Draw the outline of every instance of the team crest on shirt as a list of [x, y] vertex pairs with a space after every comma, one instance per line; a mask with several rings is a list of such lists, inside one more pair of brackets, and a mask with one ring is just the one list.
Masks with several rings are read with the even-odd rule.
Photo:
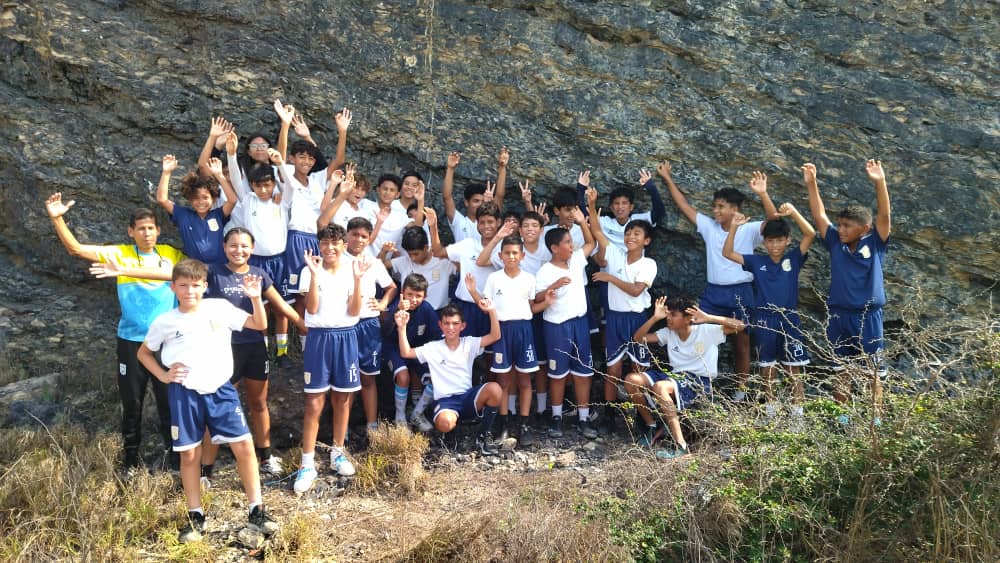
[[702, 356], [703, 355], [705, 351], [705, 347], [704, 343], [700, 342], [697, 342], [694, 347], [694, 351], [698, 356]]
[[436, 282], [440, 281], [441, 275], [439, 270], [434, 270], [431, 275], [432, 281]]
[[864, 244], [859, 251], [860, 254], [863, 258], [868, 259], [871, 257], [871, 252], [868, 246]]
[[782, 262], [781, 264], [782, 270], [786, 272], [790, 272], [792, 268], [791, 263], [789, 258], [785, 258]]
[[207, 225], [210, 231], [214, 232], [219, 230], [219, 224], [216, 218], [209, 218], [207, 221]]

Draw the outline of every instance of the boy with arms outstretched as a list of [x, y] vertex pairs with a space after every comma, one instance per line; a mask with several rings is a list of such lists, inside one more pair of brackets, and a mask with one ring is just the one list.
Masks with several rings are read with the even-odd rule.
[[791, 241], [789, 225], [781, 218], [766, 221], [763, 231], [764, 243], [768, 255], [747, 254], [743, 255], [734, 251], [734, 240], [739, 226], [747, 223], [748, 219], [741, 214], [735, 215], [723, 248], [723, 255], [753, 274], [756, 307], [752, 313], [752, 328], [767, 399], [765, 407], [768, 417], [777, 416], [777, 406], [772, 384], [776, 364], [780, 361], [789, 373], [796, 376], [793, 386], [793, 405], [791, 409], [793, 417], [802, 417], [804, 393], [801, 375], [804, 366], [809, 363], [809, 356], [804, 347], [797, 310], [799, 274], [808, 255], [808, 251], [817, 233], [792, 204], [784, 203], [777, 212], [780, 217], [791, 216], [804, 234], [800, 244], [791, 250], [787, 250]]
[[509, 160], [509, 151], [503, 146], [498, 156], [498, 175], [495, 189], [489, 189], [488, 185], [480, 183], [469, 183], [464, 189], [464, 198], [466, 209], [466, 215], [459, 214], [454, 200], [453, 189], [455, 171], [460, 162], [461, 154], [453, 151], [447, 156], [446, 171], [442, 184], [442, 199], [445, 210], [445, 216], [449, 223], [456, 243], [468, 238], [478, 238], [477, 221], [477, 211], [480, 205], [489, 199], [496, 202], [498, 209], [502, 210], [502, 204], [505, 193], [506, 171]]
[[[875, 424], [880, 424], [881, 378], [886, 372], [882, 352], [884, 347], [882, 307], [886, 304], [883, 277], [883, 268], [891, 226], [891, 209], [885, 174], [880, 161], [871, 159], [866, 162], [866, 172], [875, 189], [877, 204], [877, 214], [873, 223], [870, 209], [856, 204], [850, 205], [838, 214], [836, 227], [829, 220], [819, 193], [815, 165], [808, 163], [802, 166], [804, 179], [809, 195], [810, 209], [824, 245], [831, 254], [831, 282], [827, 302], [830, 316], [827, 329], [827, 336], [837, 356], [843, 360], [860, 357], [871, 361], [874, 367], [871, 381]], [[833, 397], [841, 403], [849, 400], [850, 382], [843, 381]], [[839, 417], [840, 422], [846, 424], [849, 420], [846, 414]]]
[[472, 383], [473, 362], [490, 345], [499, 340], [501, 334], [496, 309], [489, 300], [483, 299], [477, 303], [490, 320], [490, 332], [483, 336], [460, 336], [465, 329], [462, 310], [454, 305], [449, 305], [441, 310], [439, 325], [444, 338], [414, 349], [409, 346], [406, 327], [409, 313], [404, 310], [396, 311], [395, 318], [398, 334], [399, 351], [402, 358], [415, 359], [428, 366], [434, 391], [433, 422], [438, 431], [445, 433], [451, 432], [462, 418], [479, 418], [481, 422], [476, 444], [482, 455], [496, 455], [497, 446], [492, 436], [492, 427], [503, 397], [503, 391], [497, 383], [490, 382], [474, 387]]
[[[226, 259], [223, 249], [224, 227], [238, 201], [236, 193], [223, 173], [221, 160], [215, 158], [210, 159], [208, 165], [211, 175], [203, 177], [196, 171], [189, 172], [183, 179], [181, 193], [192, 207], [177, 206], [169, 196], [169, 184], [172, 173], [177, 167], [177, 159], [169, 154], [162, 158], [162, 172], [156, 193], [156, 201], [169, 215], [172, 221], [176, 226], [181, 237], [186, 255], [209, 264], [224, 264]], [[226, 201], [219, 207], [214, 207], [220, 195], [220, 185], [226, 195]]]
[[[249, 314], [223, 299], [202, 299], [207, 287], [207, 266], [199, 261], [187, 258], [174, 266], [170, 287], [178, 302], [177, 308], [164, 313], [155, 319], [137, 353], [138, 360], [159, 380], [168, 385], [174, 451], [180, 452], [182, 481], [188, 512], [188, 523], [180, 532], [181, 543], [199, 540], [205, 529], [205, 517], [201, 507], [200, 482], [200, 445], [207, 428], [215, 444], [228, 443], [237, 462], [237, 467], [249, 505], [249, 523], [268, 535], [274, 533], [279, 526], [264, 512], [258, 466], [251, 435], [240, 405], [239, 395], [229, 380], [233, 373], [233, 356], [230, 350], [231, 332], [245, 329], [266, 330], [267, 321], [261, 297], [260, 278], [251, 274], [245, 276], [242, 291], [252, 301], [253, 315]], [[153, 354], [162, 350], [161, 357], [168, 368], [164, 370]]]
[[[160, 431], [167, 451], [171, 448], [170, 417], [166, 385], [154, 377], [136, 358], [136, 353], [154, 319], [174, 306], [174, 296], [167, 282], [119, 275], [117, 279], [117, 293], [121, 310], [117, 331], [118, 388], [122, 407], [121, 431], [124, 449], [123, 465], [125, 470], [139, 466], [140, 458], [142, 409], [147, 387], [150, 382], [157, 407]], [[131, 268], [156, 268], [167, 273], [185, 256], [172, 246], [156, 244], [160, 231], [155, 215], [151, 209], [139, 208], [132, 212], [127, 231], [133, 243], [118, 245], [85, 245], [80, 243], [69, 229], [63, 217], [76, 202], [62, 202], [61, 193], [55, 193], [47, 199], [45, 206], [58, 238], [70, 255], [86, 259], [91, 262], [110, 263]], [[172, 466], [179, 464], [176, 454], [170, 454]]]
[[[712, 218], [699, 212], [691, 205], [672, 179], [670, 162], [662, 162], [656, 170], [668, 186], [672, 199], [685, 217], [696, 226], [705, 243], [706, 252], [707, 284], [700, 300], [700, 308], [706, 312], [740, 319], [747, 323], [749, 311], [754, 307], [752, 282], [753, 276], [722, 255], [722, 247], [727, 236], [733, 216], [738, 213], [745, 198], [743, 194], [734, 188], [721, 188], [713, 194]], [[734, 401], [741, 402], [746, 399], [745, 385], [750, 369], [750, 338], [748, 333], [736, 333], [734, 351], [734, 370], [740, 387], [733, 395]], [[752, 254], [755, 247], [764, 242], [761, 235], [763, 221], [749, 222], [738, 229], [734, 243], [736, 252], [743, 254]], [[777, 218], [776, 209], [767, 192], [766, 176], [757, 172], [750, 183], [751, 190], [759, 196], [768, 219]]]
[[[745, 330], [745, 324], [739, 319], [707, 314], [700, 310], [691, 299], [659, 297], [656, 301], [653, 314], [648, 321], [638, 328], [633, 336], [634, 341], [642, 344], [657, 343], [667, 349], [672, 371], [667, 373], [656, 370], [630, 373], [625, 379], [625, 387], [647, 427], [639, 436], [640, 445], [651, 446], [656, 438], [656, 424], [643, 396], [643, 392], [651, 392], [656, 405], [664, 411], [668, 428], [677, 446], [675, 450], [657, 451], [657, 457], [669, 458], [687, 454], [688, 448], [679, 423], [678, 412], [700, 397], [712, 397], [712, 382], [718, 375], [718, 347], [728, 335]], [[667, 319], [667, 326], [653, 333], [649, 332], [655, 324], [663, 319]]]

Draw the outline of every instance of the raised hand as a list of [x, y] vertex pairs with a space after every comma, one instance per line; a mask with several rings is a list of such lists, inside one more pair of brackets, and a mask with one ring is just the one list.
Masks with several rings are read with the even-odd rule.
[[589, 187], [590, 183], [590, 170], [585, 170], [579, 174], [578, 178], [577, 183], [587, 187]]
[[666, 296], [662, 296], [656, 299], [654, 308], [653, 317], [659, 319], [663, 319], [667, 317], [669, 313], [669, 310], [666, 303], [667, 299]]
[[476, 281], [471, 273], [467, 273], [466, 278], [465, 276], [464, 282], [470, 294], [474, 294], [477, 290], [476, 285]]
[[225, 135], [234, 129], [233, 125], [222, 117], [216, 117], [211, 120], [210, 132], [209, 135], [212, 139]]
[[162, 171], [165, 173], [172, 173], [178, 167], [177, 161], [174, 155], [169, 154], [162, 157]]
[[273, 148], [268, 148], [267, 153], [270, 161], [274, 164], [281, 167], [284, 163], [284, 159], [280, 152]]
[[372, 297], [367, 300], [367, 306], [370, 310], [375, 311], [385, 311], [386, 305], [379, 299]]
[[437, 213], [433, 208], [429, 207], [425, 207], [424, 210], [425, 218], [427, 225], [429, 229], [433, 229], [437, 227], [438, 219]]
[[418, 186], [415, 193], [415, 199], [418, 201], [424, 201], [426, 191], [426, 187], [423, 181], [418, 181]]
[[697, 324], [703, 324], [708, 322], [708, 315], [695, 305], [686, 309], [685, 313], [692, 317], [692, 323]]
[[382, 253], [390, 257], [395, 255], [397, 249], [395, 243], [392, 241], [387, 241], [382, 244]]
[[352, 269], [355, 278], [362, 278], [372, 265], [372, 261], [366, 256], [360, 256], [362, 257], [356, 258], [352, 261]]
[[62, 194], [58, 192], [51, 195], [45, 202], [46, 211], [51, 218], [61, 217], [63, 215], [76, 203], [73, 199], [65, 203], [62, 202]]
[[541, 202], [536, 208], [536, 212], [543, 217], [544, 221], [543, 226], [547, 225], [550, 221], [550, 217], [545, 212], [547, 206], [546, 202]]
[[235, 155], [238, 149], [238, 136], [234, 130], [232, 130], [227, 133], [226, 138], [226, 143], [225, 145], [227, 154]]
[[496, 311], [496, 306], [491, 299], [487, 298], [481, 298], [477, 304], [478, 306], [483, 312], [488, 313], [491, 311]]
[[339, 132], [346, 132], [351, 124], [352, 118], [352, 114], [350, 110], [345, 107], [342, 111], [336, 114], [335, 119], [335, 123], [337, 128]]
[[672, 168], [670, 162], [666, 161], [662, 161], [657, 167], [657, 172], [662, 178], [667, 179], [671, 178]]
[[508, 165], [509, 159], [509, 154], [508, 150], [506, 146], [501, 148], [501, 149], [498, 155], [498, 162], [499, 166], [504, 167]]
[[639, 182], [640, 186], [644, 186], [647, 183], [652, 179], [652, 175], [648, 170], [644, 169], [640, 169], [639, 178]]
[[391, 213], [391, 208], [380, 208], [376, 215], [376, 223], [380, 224], [387, 220]]
[[747, 223], [751, 220], [742, 213], [736, 212], [733, 216], [732, 221], [732, 225], [736, 226], [740, 226]]
[[346, 174], [343, 170], [338, 169], [333, 172], [328, 180], [328, 188], [335, 187], [345, 181]]
[[503, 237], [504, 238], [513, 234], [517, 228], [517, 224], [513, 222], [504, 222], [497, 232], [496, 237], [503, 241]]
[[396, 326], [400, 329], [404, 329], [408, 322], [410, 316], [408, 312], [401, 307], [400, 309], [395, 312], [394, 318]]
[[866, 163], [866, 172], [869, 179], [874, 183], [885, 182], [885, 174], [880, 160], [869, 159]]
[[530, 206], [532, 201], [532, 193], [529, 181], [525, 180], [523, 183], [519, 181], [518, 185], [520, 189], [522, 199], [527, 206]]
[[291, 124], [295, 133], [300, 137], [308, 139], [311, 138], [311, 134], [308, 125], [301, 114], [296, 114], [293, 118]]
[[781, 205], [778, 209], [778, 215], [782, 217], [793, 215], [797, 211], [793, 204], [786, 202]]
[[402, 298], [404, 299], [400, 299], [398, 310], [403, 311], [409, 311], [411, 307], [412, 302], [408, 299]]
[[486, 187], [485, 191], [483, 195], [483, 203], [493, 201], [496, 187], [496, 183], [490, 183], [488, 180], [486, 183]]
[[218, 158], [212, 157], [208, 162], [209, 168], [213, 176], [218, 176], [223, 174], [222, 161]]
[[275, 99], [273, 106], [275, 111], [282, 123], [289, 124], [291, 123], [295, 115], [294, 107], [290, 105], [283, 105], [280, 99]]
[[765, 194], [767, 191], [767, 175], [760, 171], [754, 171], [753, 176], [750, 182], [750, 189], [755, 193], [759, 195]]
[[322, 256], [318, 254], [315, 254], [311, 248], [305, 248], [304, 254], [305, 264], [314, 278], [318, 273], [322, 266]]
[[98, 279], [121, 276], [121, 272], [117, 264], [113, 262], [108, 263], [98, 262], [90, 264], [89, 273]]
[[803, 180], [806, 185], [812, 185], [816, 183], [817, 179], [817, 169], [815, 165], [811, 163], [806, 163], [802, 165], [801, 169], [803, 173]]
[[592, 187], [588, 187], [585, 193], [588, 206], [595, 205], [598, 198], [598, 191]]
[[580, 224], [585, 223], [586, 219], [582, 211], [578, 207], [574, 207], [571, 213], [572, 219], [575, 224]]
[[460, 164], [461, 153], [454, 151], [449, 153], [447, 160], [447, 168], [452, 169], [456, 168]]
[[252, 274], [247, 274], [243, 279], [242, 284], [242, 288], [245, 296], [252, 299], [261, 297], [262, 293], [262, 285], [260, 276]]

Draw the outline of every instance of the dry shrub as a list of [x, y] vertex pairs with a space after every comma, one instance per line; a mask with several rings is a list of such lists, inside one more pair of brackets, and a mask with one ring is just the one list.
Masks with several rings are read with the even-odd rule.
[[422, 489], [426, 483], [427, 474], [422, 465], [423, 459], [429, 445], [427, 437], [421, 434], [414, 433], [404, 426], [388, 424], [383, 424], [368, 433], [369, 446], [365, 457], [360, 461], [354, 481], [354, 486], [364, 493], [384, 492], [393, 488], [403, 495], [412, 494]]
[[318, 522], [313, 518], [298, 514], [288, 521], [283, 523], [278, 533], [269, 540], [269, 546], [266, 552], [266, 560], [275, 562], [298, 561], [315, 561], [320, 559], [321, 543], [322, 536], [317, 532]]

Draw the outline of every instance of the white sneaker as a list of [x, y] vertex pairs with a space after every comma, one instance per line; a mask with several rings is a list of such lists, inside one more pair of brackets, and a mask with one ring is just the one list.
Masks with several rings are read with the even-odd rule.
[[299, 469], [293, 485], [294, 493], [301, 494], [309, 490], [318, 476], [316, 469], [312, 467]]
[[406, 426], [407, 422], [405, 412], [400, 413], [398, 412], [395, 417], [394, 422], [397, 426]]
[[410, 422], [421, 432], [427, 433], [433, 430], [433, 425], [422, 412], [415, 412], [411, 416]]
[[332, 464], [338, 475], [345, 476], [353, 476], [355, 473], [355, 469], [353, 465], [343, 453], [340, 453], [336, 458], [332, 460]]
[[260, 467], [262, 472], [275, 476], [280, 476], [283, 472], [282, 463], [280, 458], [272, 455], [269, 458], [263, 461]]

